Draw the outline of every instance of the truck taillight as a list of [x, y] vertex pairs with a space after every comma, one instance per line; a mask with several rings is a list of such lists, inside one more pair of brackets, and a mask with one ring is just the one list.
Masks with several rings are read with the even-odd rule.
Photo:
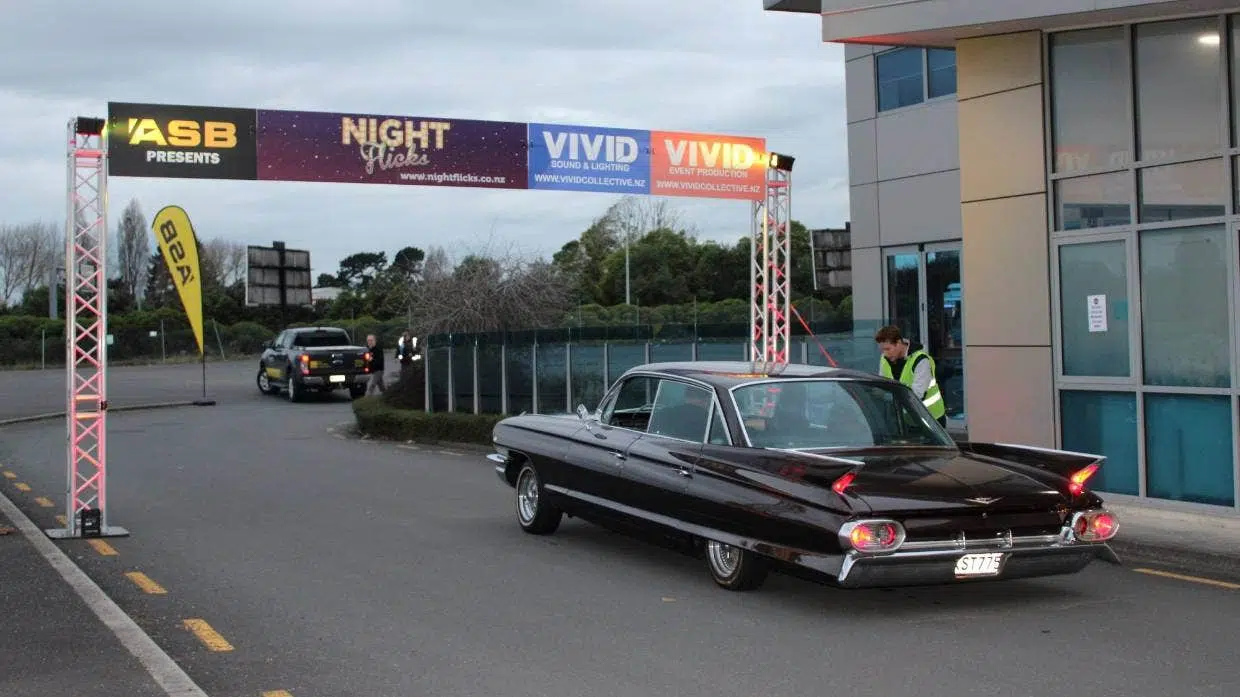
[[904, 528], [899, 522], [887, 519], [853, 521], [845, 524], [841, 529], [839, 535], [842, 546], [864, 553], [890, 552], [899, 548], [904, 542], [906, 535]]
[[306, 354], [301, 354], [299, 358], [300, 365], [302, 374], [308, 374], [310, 370], [310, 356]]

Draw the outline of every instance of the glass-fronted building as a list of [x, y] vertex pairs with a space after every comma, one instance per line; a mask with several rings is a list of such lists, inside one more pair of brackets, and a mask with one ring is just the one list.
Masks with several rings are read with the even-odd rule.
[[938, 356], [959, 361], [964, 398], [958, 413], [972, 439], [1007, 441], [1101, 453], [1109, 457], [1096, 486], [1106, 492], [1217, 507], [1240, 508], [1240, 241], [1240, 9], [1234, 0], [1163, 2], [1131, 0], [994, 3], [941, 0], [765, 0], [766, 10], [820, 14], [824, 41], [845, 42], [855, 316], [897, 322]]

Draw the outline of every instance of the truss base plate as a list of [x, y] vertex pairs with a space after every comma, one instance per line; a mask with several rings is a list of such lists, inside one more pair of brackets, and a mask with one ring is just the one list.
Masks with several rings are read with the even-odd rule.
[[114, 526], [107, 526], [102, 529], [101, 534], [87, 537], [82, 536], [78, 531], [68, 528], [58, 528], [45, 530], [46, 535], [52, 539], [90, 539], [114, 537], [128, 537], [130, 534], [128, 530], [122, 527]]

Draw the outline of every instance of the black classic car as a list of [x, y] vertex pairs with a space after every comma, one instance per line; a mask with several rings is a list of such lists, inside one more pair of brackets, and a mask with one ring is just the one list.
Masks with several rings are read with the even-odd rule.
[[552, 534], [566, 514], [601, 524], [619, 522], [682, 537], [703, 552], [715, 583], [732, 591], [758, 588], [772, 568], [797, 568], [847, 588], [922, 585], [1069, 574], [1082, 570], [1095, 558], [1120, 562], [1107, 543], [1117, 532], [1118, 520], [1085, 484], [1102, 464], [1102, 456], [1018, 445], [954, 441], [905, 385], [870, 373], [797, 364], [769, 366], [740, 362], [653, 363], [628, 370], [608, 391], [593, 414], [580, 405], [576, 414], [522, 414], [504, 418], [493, 429], [495, 471], [515, 492], [516, 520], [531, 534]]
[[354, 345], [346, 329], [333, 327], [301, 327], [287, 329], [265, 345], [260, 358], [256, 381], [259, 390], [266, 394], [277, 394], [283, 387], [290, 401], [299, 401], [308, 391], [327, 392], [346, 388], [354, 399], [363, 396], [371, 375], [370, 367], [371, 357], [368, 347]]

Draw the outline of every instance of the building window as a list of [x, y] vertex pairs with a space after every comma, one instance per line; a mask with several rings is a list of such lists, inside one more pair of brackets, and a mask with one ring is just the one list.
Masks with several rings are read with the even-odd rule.
[[955, 51], [950, 49], [927, 49], [926, 56], [928, 77], [927, 82], [927, 96], [931, 99], [956, 94], [956, 60]]
[[1054, 201], [1049, 233], [1055, 239], [1056, 371], [1061, 447], [1106, 454], [1109, 475], [1097, 483], [1105, 491], [1140, 494], [1151, 497], [1236, 507], [1236, 477], [1240, 475], [1232, 432], [1240, 416], [1240, 361], [1232, 354], [1238, 336], [1236, 278], [1240, 274], [1240, 157], [1228, 148], [1240, 144], [1240, 72], [1240, 38], [1236, 17], [1216, 15], [1062, 32], [1048, 37], [1051, 158], [1047, 178]]
[[905, 47], [882, 52], [876, 56], [877, 102], [878, 112], [919, 104], [927, 100], [956, 94], [956, 82], [955, 51], [951, 49], [928, 49]]
[[1055, 34], [1050, 37], [1051, 113], [1055, 173], [1081, 172], [1125, 166], [1131, 159], [1129, 128], [1125, 118], [1116, 118], [1117, 112], [1126, 113], [1129, 74], [1123, 27], [1108, 27]]

